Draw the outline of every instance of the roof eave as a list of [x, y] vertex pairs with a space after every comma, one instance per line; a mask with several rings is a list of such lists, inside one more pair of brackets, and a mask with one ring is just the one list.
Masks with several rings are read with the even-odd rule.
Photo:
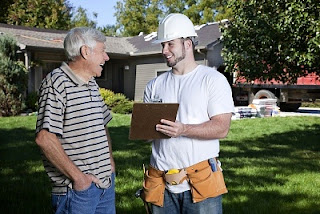
[[[148, 51], [146, 52], [129, 52], [128, 54], [133, 57], [138, 56], [144, 56], [157, 55], [161, 54], [161, 51]], [[196, 46], [196, 48], [194, 49], [199, 50], [205, 50], [208, 48], [205, 46]]]

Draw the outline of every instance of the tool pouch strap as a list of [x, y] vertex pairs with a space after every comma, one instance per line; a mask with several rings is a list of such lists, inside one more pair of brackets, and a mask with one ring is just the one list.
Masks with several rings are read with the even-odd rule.
[[146, 170], [144, 175], [143, 190], [141, 197], [144, 201], [151, 203], [155, 205], [163, 207], [164, 200], [165, 182], [163, 178], [164, 174], [163, 172], [154, 168], [150, 165], [149, 164], [149, 168]]
[[191, 189], [193, 200], [194, 203], [202, 201], [210, 197], [216, 197], [220, 195], [228, 192], [225, 184], [222, 172], [220, 168], [221, 167], [217, 167], [217, 171], [213, 172], [209, 163], [206, 159], [205, 161], [200, 162], [187, 168], [186, 169], [188, 177], [188, 180], [191, 187]]

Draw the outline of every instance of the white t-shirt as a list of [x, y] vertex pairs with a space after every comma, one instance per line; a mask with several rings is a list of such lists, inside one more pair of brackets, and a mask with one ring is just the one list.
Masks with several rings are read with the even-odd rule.
[[[210, 120], [211, 117], [220, 114], [234, 112], [234, 107], [231, 89], [225, 77], [219, 72], [216, 69], [201, 65], [198, 65], [193, 71], [183, 75], [176, 75], [169, 71], [157, 77], [149, 82], [146, 87], [144, 97], [144, 102], [152, 102], [160, 99], [164, 103], [180, 103], [176, 120], [186, 124], [200, 124]], [[219, 139], [203, 140], [195, 139], [184, 137], [178, 137], [176, 138], [154, 140], [152, 144], [152, 152], [150, 164], [156, 168], [163, 171], [174, 168], [179, 169], [187, 167], [202, 161], [219, 155]], [[167, 189], [172, 192], [177, 193], [183, 192], [191, 188], [186, 181], [182, 184], [178, 185], [168, 185]]]

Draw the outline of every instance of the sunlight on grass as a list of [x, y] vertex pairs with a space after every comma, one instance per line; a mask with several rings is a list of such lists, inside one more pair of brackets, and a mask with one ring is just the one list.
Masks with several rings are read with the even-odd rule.
[[[233, 214], [263, 214], [320, 213], [320, 146], [319, 142], [320, 136], [320, 117], [294, 117], [278, 118], [261, 118], [232, 121], [231, 127], [228, 137], [222, 140], [220, 156], [224, 175], [229, 193], [223, 196], [223, 205], [224, 213]], [[39, 149], [34, 142], [35, 116], [21, 117], [0, 118], [0, 199], [3, 213], [51, 213], [50, 196], [50, 182], [43, 168]], [[113, 114], [113, 119], [108, 126], [112, 140], [113, 154], [115, 159], [117, 172], [116, 181], [116, 199], [117, 213], [131, 213], [140, 214], [145, 213], [142, 201], [134, 197], [135, 192], [141, 188], [143, 179], [142, 164], [148, 165], [151, 151], [151, 143], [143, 141], [128, 141], [130, 126], [131, 115]]]
[[6, 167], [7, 168], [1, 167], [0, 175], [3, 176], [7, 176], [15, 174], [14, 173], [13, 169]]
[[38, 162], [31, 161], [29, 161], [25, 163], [26, 167], [26, 171], [30, 174], [33, 174], [37, 172], [45, 172], [45, 169], [44, 169], [42, 161], [36, 161]]

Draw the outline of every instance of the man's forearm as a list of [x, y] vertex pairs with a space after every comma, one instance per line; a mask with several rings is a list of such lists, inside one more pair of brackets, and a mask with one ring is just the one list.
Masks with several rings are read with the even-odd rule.
[[109, 149], [110, 156], [112, 156], [112, 143], [110, 134], [107, 126], [105, 126], [106, 136], [107, 136]]
[[63, 149], [58, 138], [57, 139], [56, 135], [49, 132], [45, 130], [41, 130], [37, 135], [36, 140], [36, 142], [41, 149], [44, 154], [51, 163], [62, 173], [66, 176], [73, 181], [76, 181], [77, 179], [81, 179], [84, 175], [76, 165], [72, 162]]
[[220, 139], [226, 137], [228, 133], [232, 114], [227, 112], [226, 114], [222, 114], [211, 117], [209, 121], [199, 124], [184, 124], [178, 121], [173, 122], [171, 121], [162, 119], [161, 122], [163, 124], [156, 124], [156, 130], [162, 133], [171, 137], [175, 137], [184, 136], [189, 138], [193, 138], [206, 140], [211, 139]]
[[107, 135], [109, 149], [110, 157], [111, 164], [112, 168], [112, 172], [115, 172], [115, 164], [112, 153], [112, 143], [110, 134], [107, 126], [105, 126], [106, 135]]
[[201, 124], [184, 124], [184, 129], [181, 135], [184, 136], [191, 138], [204, 139], [221, 139], [226, 137], [228, 133], [230, 125], [231, 115], [227, 114], [226, 114], [215, 116], [208, 121]]

